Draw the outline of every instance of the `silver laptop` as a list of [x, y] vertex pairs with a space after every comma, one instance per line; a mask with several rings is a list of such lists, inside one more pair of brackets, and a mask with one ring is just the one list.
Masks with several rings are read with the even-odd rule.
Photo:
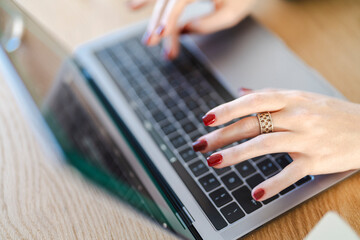
[[172, 232], [189, 239], [236, 239], [246, 234], [350, 175], [353, 172], [319, 176], [307, 176], [264, 202], [257, 202], [251, 198], [251, 189], [264, 180], [278, 173], [292, 161], [288, 154], [282, 153], [262, 156], [222, 169], [208, 168], [205, 155], [192, 151], [191, 143], [199, 137], [215, 129], [206, 127], [201, 122], [201, 118], [209, 109], [235, 98], [239, 87], [258, 89], [268, 87], [306, 90], [341, 98], [341, 94], [291, 52], [281, 40], [250, 18], [231, 29], [209, 36], [183, 37], [181, 55], [172, 62], [161, 59], [161, 46], [148, 48], [142, 45], [140, 40], [146, 26], [146, 22], [139, 23], [98, 38], [82, 45], [71, 56], [11, 2], [1, 1], [0, 25], [1, 29], [0, 68], [43, 145], [50, 154], [70, 163], [87, 177]]

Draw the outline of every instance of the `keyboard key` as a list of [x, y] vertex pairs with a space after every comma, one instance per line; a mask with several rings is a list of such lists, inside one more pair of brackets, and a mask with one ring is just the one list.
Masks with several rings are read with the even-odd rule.
[[165, 105], [170, 109], [176, 106], [177, 106], [177, 102], [176, 102], [171, 98], [167, 98], [163, 100]]
[[167, 118], [164, 113], [160, 111], [157, 111], [152, 114], [152, 115], [157, 123], [158, 122], [159, 122]]
[[170, 139], [171, 142], [175, 148], [179, 148], [179, 147], [184, 145], [185, 143], [186, 145], [186, 142], [184, 138], [182, 136], [178, 135]]
[[199, 179], [200, 184], [202, 185], [205, 190], [206, 191], [208, 192], [214, 189], [219, 186], [220, 186], [220, 184], [219, 182], [213, 174], [209, 174]]
[[250, 175], [256, 171], [255, 169], [249, 161], [246, 161], [242, 162], [236, 165], [235, 167], [243, 178], [244, 178]]
[[245, 214], [235, 202], [232, 203], [226, 206], [220, 210], [221, 212], [225, 217], [229, 223], [233, 223], [245, 216]]
[[195, 89], [197, 93], [198, 93], [200, 97], [203, 97], [209, 94], [211, 90], [207, 87], [206, 88], [206, 84], [204, 87], [204, 84], [200, 84], [200, 86], [197, 86]]
[[235, 172], [232, 172], [222, 177], [221, 180], [229, 190], [231, 190], [243, 184], [242, 180], [239, 178]]
[[278, 164], [279, 164], [282, 169], [284, 168], [292, 162], [292, 160], [289, 155], [285, 154], [287, 155], [282, 155], [279, 157], [278, 157], [275, 159]]
[[252, 158], [252, 161], [257, 162], [261, 160], [265, 157], [267, 156], [265, 155], [261, 155], [263, 156], [260, 156]]
[[209, 171], [209, 169], [205, 164], [203, 161], [199, 160], [194, 163], [190, 164], [189, 167], [193, 174], [197, 177], [208, 171]]
[[280, 195], [283, 195], [293, 190], [294, 188], [295, 190], [295, 186], [293, 185], [290, 186], [280, 192]]
[[193, 142], [197, 140], [201, 137], [203, 136], [203, 134], [199, 132], [194, 132], [196, 133], [192, 133], [191, 139]]
[[176, 131], [176, 129], [174, 125], [167, 120], [165, 122], [164, 120], [161, 124], [161, 128], [165, 134], [166, 135], [168, 135]]
[[231, 170], [231, 168], [229, 167], [225, 167], [223, 168], [218, 168], [220, 169], [214, 168], [213, 168], [216, 174], [220, 176], [221, 175]]
[[210, 197], [213, 201], [217, 207], [221, 207], [226, 204], [233, 200], [232, 199], [232, 198], [224, 188], [220, 188], [215, 191], [209, 194]]
[[185, 118], [186, 118], [186, 116], [184, 112], [178, 108], [175, 108], [171, 109], [171, 110], [176, 120], [180, 121], [181, 120]]
[[197, 155], [192, 148], [186, 148], [186, 149], [181, 151], [180, 154], [182, 158], [183, 158], [185, 162], [187, 162], [195, 158], [196, 156], [197, 158]]
[[214, 99], [210, 98], [205, 98], [204, 100], [207, 105], [209, 109], [212, 109], [218, 106], [219, 105]]
[[308, 175], [306, 176], [295, 183], [297, 185], [295, 186], [300, 186], [312, 180], [312, 178]]
[[137, 90], [136, 88], [136, 93], [140, 99], [145, 99], [148, 95], [148, 93], [142, 88], [138, 88]]
[[251, 191], [245, 186], [242, 187], [238, 189], [233, 192], [232, 193], [233, 196], [244, 210], [248, 214], [260, 208], [262, 205], [261, 203], [254, 200], [251, 195]]
[[165, 90], [162, 86], [158, 86], [154, 89], [157, 94], [161, 97], [167, 95], [166, 91]]
[[256, 174], [250, 177], [251, 178], [246, 179], [247, 184], [251, 187], [251, 189], [255, 188], [256, 186], [265, 180], [260, 174]]
[[181, 124], [185, 132], [189, 134], [190, 133], [198, 129], [196, 127], [192, 122], [188, 121], [186, 121]]
[[265, 176], [269, 176], [278, 171], [278, 169], [269, 158], [268, 158], [263, 161], [259, 163], [257, 163], [258, 168], [262, 171]]
[[152, 112], [153, 111], [159, 107], [152, 101], [153, 100], [147, 99], [148, 100], [144, 101], [144, 105], [146, 106], [148, 110]]
[[189, 89], [183, 88], [179, 88], [176, 90], [178, 94], [181, 99], [184, 99], [191, 96], [191, 93], [187, 90]]
[[266, 200], [262, 201], [263, 204], [267, 204], [273, 201], [278, 198], [279, 198], [279, 195], [276, 195]]
[[186, 105], [189, 109], [189, 110], [193, 111], [192, 110], [199, 108], [199, 104], [193, 99], [192, 98], [188, 98], [185, 103], [186, 103]]

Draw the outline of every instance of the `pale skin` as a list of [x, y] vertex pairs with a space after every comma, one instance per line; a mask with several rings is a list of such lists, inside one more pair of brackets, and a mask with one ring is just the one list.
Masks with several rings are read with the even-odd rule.
[[[255, 91], [244, 89], [238, 99], [221, 105], [209, 111], [204, 117], [212, 115], [213, 121], [208, 125], [212, 127], [224, 124], [234, 119], [243, 118], [235, 123], [212, 132], [200, 138], [195, 144], [201, 141], [206, 143], [200, 151], [204, 153], [212, 151], [243, 139], [252, 138], [250, 140], [225, 150], [213, 153], [210, 157], [220, 153], [221, 159], [213, 168], [221, 168], [241, 162], [262, 155], [283, 152], [288, 152], [294, 161], [277, 174], [261, 183], [252, 190], [253, 197], [259, 201], [268, 199], [305, 176], [341, 172], [360, 168], [360, 129], [358, 125], [360, 121], [360, 105], [353, 103], [313, 93], [290, 90], [268, 89]], [[184, 26], [177, 26], [177, 20], [186, 5], [194, 1], [186, 0], [158, 0], [148, 30], [150, 38], [146, 43], [150, 45], [159, 43], [162, 38], [171, 39], [166, 51], [172, 53], [167, 58], [174, 58], [178, 53], [178, 37]], [[187, 33], [209, 33], [233, 26], [243, 19], [247, 14], [255, 1], [223, 0], [218, 0], [214, 2], [216, 8], [213, 14], [186, 24]], [[275, 131], [267, 134], [260, 134], [258, 119], [253, 114], [270, 111]], [[160, 25], [165, 27], [160, 35], [157, 30]], [[150, 0], [135, 0], [143, 5]]]

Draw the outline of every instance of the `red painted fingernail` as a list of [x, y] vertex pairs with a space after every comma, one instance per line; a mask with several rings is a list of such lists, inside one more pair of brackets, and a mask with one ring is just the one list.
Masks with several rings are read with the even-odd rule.
[[172, 60], [171, 53], [171, 51], [167, 51], [165, 48], [162, 52], [162, 55], [165, 60]]
[[252, 89], [244, 88], [239, 88], [238, 91], [239, 95], [241, 96], [245, 95], [250, 92], [252, 91]]
[[208, 166], [212, 167], [221, 163], [223, 159], [222, 155], [220, 154], [214, 154], [210, 156], [207, 159]]
[[208, 126], [214, 123], [215, 121], [215, 114], [208, 114], [206, 115], [202, 118], [203, 122], [205, 125], [206, 126]]
[[199, 140], [201, 141], [197, 141], [192, 144], [193, 150], [196, 151], [196, 152], [205, 150], [208, 145], [207, 141], [205, 140]]
[[151, 34], [149, 32], [145, 32], [145, 33], [142, 39], [142, 43], [145, 45], [149, 45], [150, 40], [151, 38]]
[[253, 194], [253, 198], [257, 201], [263, 197], [265, 193], [264, 189], [260, 188], [256, 190]]
[[191, 32], [190, 25], [190, 23], [189, 23], [184, 26], [183, 27], [180, 32], [180, 34], [187, 34]]
[[189, 29], [185, 27], [180, 31], [181, 32], [179, 33], [184, 35], [185, 34], [189, 34], [191, 32], [190, 29]]
[[252, 89], [246, 88], [241, 87], [240, 89], [239, 87], [239, 91], [252, 91]]
[[156, 32], [159, 36], [162, 36], [164, 32], [165, 28], [163, 25], [161, 25], [157, 27]]

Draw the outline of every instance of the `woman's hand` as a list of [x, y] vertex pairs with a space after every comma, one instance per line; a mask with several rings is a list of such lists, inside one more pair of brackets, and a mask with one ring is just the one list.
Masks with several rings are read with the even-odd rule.
[[[300, 179], [304, 176], [340, 172], [360, 168], [360, 105], [317, 94], [298, 91], [276, 90], [265, 90], [253, 92], [247, 90], [248, 94], [210, 110], [203, 118], [205, 125], [217, 126], [241, 117], [246, 117], [230, 125], [212, 132], [202, 137], [193, 145], [195, 149], [205, 153], [238, 141], [242, 139], [252, 138], [252, 139], [233, 147], [212, 154], [208, 159], [208, 164], [216, 168], [221, 168], [231, 165], [259, 156], [272, 153], [288, 152], [294, 161], [279, 173], [261, 183], [252, 190], [253, 198], [258, 201], [262, 201], [271, 197]], [[248, 115], [261, 112], [271, 112], [274, 129], [273, 133], [261, 134], [257, 117]]]
[[[179, 52], [179, 35], [191, 33], [206, 34], [218, 31], [235, 25], [248, 15], [255, 0], [212, 0], [215, 9], [213, 13], [204, 17], [199, 18], [187, 23], [183, 26], [178, 26], [178, 20], [187, 5], [195, 1], [196, 0], [157, 0], [151, 19], [148, 26], [147, 31], [144, 35], [143, 40], [144, 44], [151, 46], [159, 43], [162, 38], [165, 38], [164, 49], [165, 57], [169, 59], [175, 58]], [[137, 9], [155, 0], [130, 0], [127, 4], [133, 9]]]

